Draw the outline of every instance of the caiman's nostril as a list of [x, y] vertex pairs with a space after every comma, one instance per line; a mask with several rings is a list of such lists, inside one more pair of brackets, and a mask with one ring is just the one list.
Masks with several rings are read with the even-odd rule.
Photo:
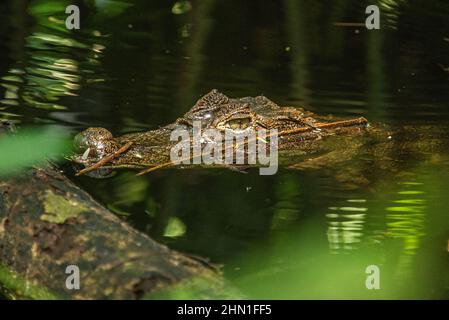
[[87, 137], [84, 133], [84, 131], [75, 136], [73, 144], [77, 152], [82, 152], [87, 149], [89, 148], [88, 138]]

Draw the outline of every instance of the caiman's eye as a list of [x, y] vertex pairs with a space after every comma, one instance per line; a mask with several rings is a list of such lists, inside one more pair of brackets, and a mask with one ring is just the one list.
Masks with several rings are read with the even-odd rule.
[[225, 124], [225, 127], [234, 130], [243, 130], [249, 127], [249, 126], [251, 122], [251, 118], [247, 117], [248, 118], [240, 118], [228, 120]]

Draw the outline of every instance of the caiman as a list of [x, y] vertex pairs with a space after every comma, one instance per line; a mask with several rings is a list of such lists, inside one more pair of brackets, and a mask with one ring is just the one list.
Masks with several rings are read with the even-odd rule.
[[[321, 116], [297, 107], [281, 107], [264, 96], [237, 98], [230, 98], [214, 89], [199, 99], [189, 111], [174, 122], [158, 129], [145, 132], [133, 133], [115, 137], [107, 129], [95, 127], [84, 130], [75, 137], [74, 142], [76, 153], [71, 160], [86, 167], [77, 174], [88, 174], [95, 176], [102, 176], [117, 168], [138, 168], [141, 174], [161, 168], [175, 166], [170, 160], [170, 151], [178, 141], [170, 141], [170, 136], [173, 130], [182, 128], [191, 132], [195, 121], [200, 121], [202, 130], [214, 129], [224, 133], [229, 131], [238, 132], [277, 129], [278, 137], [279, 165], [292, 168], [334, 167], [351, 159], [366, 159], [373, 156], [381, 158], [383, 162], [396, 161], [400, 158], [418, 154], [428, 155], [448, 144], [447, 136], [441, 140], [440, 132], [430, 136], [425, 128], [418, 130], [412, 126], [398, 130], [392, 130], [384, 126], [373, 126], [363, 117], [348, 119], [338, 119], [331, 116]], [[201, 147], [214, 142], [203, 138]], [[246, 166], [230, 164], [228, 167], [242, 169]], [[421, 139], [424, 134], [426, 139]]]

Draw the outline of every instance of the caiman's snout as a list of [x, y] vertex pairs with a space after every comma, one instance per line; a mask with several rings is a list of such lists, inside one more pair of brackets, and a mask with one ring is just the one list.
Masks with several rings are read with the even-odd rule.
[[92, 162], [97, 161], [106, 155], [115, 152], [118, 148], [117, 144], [113, 138], [113, 135], [107, 130], [103, 128], [93, 127], [85, 130], [76, 135], [74, 139], [74, 146], [75, 150], [78, 154], [76, 158], [77, 162], [87, 164]]
[[119, 149], [119, 147], [112, 134], [107, 129], [96, 127], [85, 129], [74, 137], [74, 143], [75, 155], [70, 158], [75, 162], [82, 165], [87, 168], [80, 171], [86, 170], [86, 171], [87, 175], [97, 178], [104, 178], [109, 176], [112, 171], [111, 169], [101, 168], [100, 167], [95, 170], [87, 170], [89, 168], [103, 159], [105, 159], [108, 155], [113, 154]]

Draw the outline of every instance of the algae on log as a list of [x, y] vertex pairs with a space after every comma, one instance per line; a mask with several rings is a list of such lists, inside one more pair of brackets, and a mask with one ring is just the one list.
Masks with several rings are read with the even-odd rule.
[[[13, 297], [19, 297], [43, 299], [135, 299], [156, 297], [217, 298], [238, 297], [214, 269], [206, 263], [169, 249], [127, 225], [52, 167], [31, 169], [15, 178], [0, 179], [0, 285]], [[74, 264], [80, 269], [80, 290], [69, 290], [66, 286], [66, 267]]]

